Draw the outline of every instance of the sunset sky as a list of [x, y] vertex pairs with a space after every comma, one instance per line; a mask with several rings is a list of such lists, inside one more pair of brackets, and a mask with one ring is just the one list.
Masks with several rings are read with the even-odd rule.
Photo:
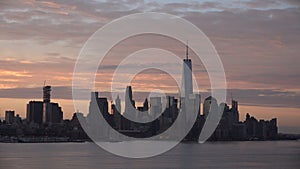
[[[228, 99], [229, 105], [231, 96], [239, 102], [240, 108], [240, 120], [244, 120], [247, 112], [259, 119], [269, 119], [277, 117], [280, 131], [300, 133], [300, 37], [300, 0], [232, 0], [226, 1], [218, 0], [190, 1], [168, 0], [163, 1], [155, 0], [131, 0], [113, 1], [97, 0], [92, 1], [74, 0], [59, 0], [49, 1], [27, 0], [17, 0], [15, 1], [0, 1], [0, 117], [4, 117], [4, 110], [12, 109], [25, 118], [26, 110], [26, 103], [30, 100], [41, 100], [44, 80], [53, 87], [52, 93], [54, 102], [59, 102], [63, 109], [65, 118], [71, 118], [74, 111], [71, 92], [73, 70], [78, 55], [85, 42], [93, 33], [104, 25], [115, 19], [130, 14], [144, 12], [162, 12], [179, 16], [191, 22], [203, 31], [210, 39], [218, 52], [223, 63], [227, 79]], [[109, 91], [112, 73], [122, 58], [139, 49], [147, 47], [155, 47], [167, 49], [184, 59], [185, 48], [183, 44], [167, 38], [152, 35], [141, 37], [133, 37], [113, 48], [103, 62], [103, 66], [98, 69], [96, 88], [106, 96], [105, 92]], [[139, 102], [144, 101], [143, 93], [158, 88], [170, 93], [176, 93], [177, 88], [169, 76], [157, 70], [148, 70], [137, 76], [132, 83], [135, 99]], [[191, 51], [191, 57], [193, 61], [193, 68], [203, 100], [209, 95], [209, 80], [201, 61], [197, 61], [195, 54]]]

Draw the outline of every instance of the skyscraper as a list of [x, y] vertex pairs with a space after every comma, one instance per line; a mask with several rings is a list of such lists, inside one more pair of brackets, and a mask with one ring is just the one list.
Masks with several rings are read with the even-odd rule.
[[192, 76], [192, 63], [191, 59], [187, 58], [189, 57], [189, 48], [187, 44], [186, 47], [186, 57], [183, 61], [183, 66], [182, 81], [182, 85], [181, 90], [182, 96], [180, 97], [189, 97], [189, 95], [193, 93]]
[[48, 103], [52, 100], [50, 100], [51, 96], [51, 86], [44, 86], [43, 89], [43, 101], [44, 103]]
[[127, 86], [126, 88], [125, 99], [125, 113], [130, 114], [134, 112], [135, 112], [135, 101], [133, 100], [132, 93], [132, 88], [131, 86]]
[[206, 119], [209, 113], [210, 112], [216, 109], [217, 107], [218, 109], [218, 104], [216, 99], [214, 97], [210, 96], [206, 98], [203, 103], [203, 114], [205, 118]]
[[161, 97], [150, 97], [150, 116], [154, 117], [162, 112], [162, 104]]
[[89, 114], [87, 115], [87, 119], [88, 125], [92, 126], [93, 129], [98, 129], [96, 130], [88, 130], [88, 133], [92, 133], [103, 139], [108, 137], [109, 130], [108, 126], [103, 124], [107, 122], [109, 116], [108, 109], [108, 103], [107, 98], [100, 98], [98, 92], [91, 92], [91, 98], [89, 106]]
[[119, 97], [119, 95], [118, 95], [115, 101], [115, 105], [118, 112], [121, 113], [121, 101]]
[[177, 104], [177, 98], [176, 100], [174, 96], [167, 96], [166, 99], [166, 113], [167, 111], [166, 115], [167, 117], [173, 119], [171, 120], [175, 120], [177, 116], [178, 111]]
[[238, 102], [232, 99], [232, 106], [231, 110], [233, 114], [233, 121], [236, 123], [240, 122], [239, 121], [239, 115], [238, 106]]
[[108, 102], [107, 98], [101, 97], [99, 97], [99, 93], [97, 92], [91, 92], [91, 99], [89, 109], [89, 114], [92, 115], [97, 115], [97, 111], [99, 110], [101, 114], [102, 114], [104, 118], [107, 118], [109, 116], [108, 109]]
[[47, 122], [51, 124], [56, 123], [61, 123], [63, 119], [63, 113], [61, 108], [58, 103], [49, 103], [48, 108], [48, 110], [49, 118]]
[[42, 114], [43, 119], [43, 123], [48, 123], [50, 120], [50, 109], [51, 93], [51, 86], [44, 86], [43, 89], [43, 116]]
[[108, 119], [109, 115], [108, 108], [108, 103], [107, 98], [101, 97], [97, 99], [97, 103], [100, 111], [105, 119]]
[[199, 94], [193, 92], [192, 71], [192, 62], [190, 58], [189, 60], [189, 47], [187, 43], [186, 48], [186, 57], [183, 61], [182, 76], [182, 81], [180, 95], [180, 111], [184, 114], [180, 120], [181, 120], [180, 124], [178, 127], [178, 132], [182, 134], [186, 132], [187, 129], [186, 126], [190, 126], [186, 124], [189, 124], [194, 123], [194, 119], [201, 115], [199, 113], [200, 105], [200, 101], [201, 99]]
[[11, 110], [7, 110], [6, 112], [5, 110], [5, 120], [7, 124], [12, 124], [14, 121], [15, 115], [15, 111]]
[[39, 101], [30, 101], [27, 105], [27, 113], [26, 118], [29, 123], [42, 124], [43, 120], [43, 102]]
[[[132, 88], [131, 86], [127, 86], [126, 88], [125, 95], [125, 110], [124, 115], [130, 118], [133, 118], [133, 115], [136, 113], [135, 102], [133, 99], [132, 94]], [[132, 127], [132, 123], [128, 120], [123, 120], [124, 124], [123, 122], [122, 127], [124, 129], [131, 129]]]
[[114, 118], [115, 127], [118, 129], [121, 129], [121, 101], [119, 97], [119, 94], [115, 100], [115, 105], [112, 105], [113, 114]]
[[44, 86], [43, 89], [43, 105], [42, 122], [45, 123], [51, 124], [54, 123], [58, 123], [62, 122], [63, 118], [63, 113], [61, 108], [58, 103], [51, 103], [51, 86]]
[[148, 112], [149, 107], [148, 103], [148, 99], [146, 98], [143, 104], [143, 110], [141, 111], [147, 111]]

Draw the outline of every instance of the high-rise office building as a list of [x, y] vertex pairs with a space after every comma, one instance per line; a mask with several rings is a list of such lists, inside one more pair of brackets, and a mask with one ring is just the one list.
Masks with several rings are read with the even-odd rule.
[[142, 111], [148, 111], [149, 110], [148, 99], [146, 98], [143, 104], [143, 108]]
[[232, 99], [232, 106], [231, 111], [233, 114], [233, 119], [234, 123], [238, 123], [239, 121], [239, 115], [238, 106], [238, 102]]
[[41, 101], [30, 101], [27, 105], [27, 113], [26, 118], [29, 123], [42, 124], [43, 120], [43, 102]]
[[63, 119], [63, 113], [61, 108], [58, 103], [48, 103], [50, 104], [46, 107], [48, 108], [47, 111], [49, 113], [47, 113], [49, 116], [49, 118], [47, 122], [52, 124], [55, 123], [61, 123]]
[[63, 119], [63, 113], [61, 108], [58, 103], [45, 103], [44, 101], [43, 106], [43, 123], [47, 123], [51, 124], [56, 123], [61, 123]]
[[156, 115], [161, 113], [162, 111], [162, 106], [161, 97], [151, 97], [150, 100], [150, 116], [155, 117]]
[[205, 118], [206, 119], [209, 113], [209, 112], [213, 111], [213, 110], [218, 108], [218, 104], [216, 99], [211, 96], [210, 96], [206, 98], [203, 103], [203, 114]]
[[57, 104], [59, 103], [52, 103], [51, 100], [51, 86], [44, 86], [43, 89], [43, 110], [42, 119], [43, 123], [51, 124], [56, 123], [61, 123], [63, 119], [63, 113], [61, 107]]
[[194, 123], [194, 118], [195, 120], [198, 116], [200, 117], [199, 111], [200, 107], [200, 101], [201, 99], [199, 94], [194, 94], [193, 90], [192, 73], [192, 62], [190, 58], [189, 57], [189, 47], [187, 43], [186, 48], [186, 57], [183, 61], [182, 76], [182, 81], [180, 95], [180, 103], [179, 107], [181, 112], [184, 114], [180, 120], [181, 120], [180, 125], [176, 127], [178, 127], [178, 132], [183, 133], [185, 133], [186, 127], [185, 129], [186, 124]]
[[119, 97], [119, 95], [118, 95], [115, 101], [115, 106], [117, 111], [120, 113], [122, 112], [121, 109], [121, 101]]
[[[135, 114], [136, 113], [135, 102], [133, 99], [132, 91], [132, 87], [131, 86], [127, 86], [126, 88], [125, 95], [125, 110], [124, 115], [129, 118], [133, 118], [133, 117]], [[131, 125], [133, 125], [130, 120], [123, 120], [122, 128], [125, 129], [130, 129], [134, 126]]]
[[101, 97], [103, 98], [99, 97], [99, 93], [97, 92], [91, 92], [91, 98], [89, 110], [89, 114], [92, 115], [97, 115], [97, 112], [100, 111], [100, 113], [104, 116], [102, 117], [107, 118], [109, 114], [108, 111], [108, 103], [107, 98]]
[[131, 86], [127, 86], [126, 88], [125, 99], [125, 112], [128, 116], [128, 114], [133, 114], [135, 111], [135, 101], [133, 100], [132, 93], [132, 88]]
[[174, 98], [174, 96], [166, 96], [165, 98], [161, 98], [165, 100], [162, 100], [163, 104], [165, 104], [165, 110], [163, 110], [163, 114], [159, 117], [160, 125], [160, 130], [163, 131], [170, 127], [170, 126], [176, 119], [178, 114], [177, 99]]
[[269, 129], [268, 127], [269, 132], [268, 133], [268, 137], [273, 139], [277, 137], [278, 133], [277, 120], [277, 118], [273, 118], [269, 123]]
[[50, 122], [50, 111], [51, 107], [50, 109], [51, 93], [51, 86], [44, 86], [43, 89], [43, 117], [42, 115], [43, 119], [43, 123], [47, 123]]
[[115, 126], [117, 129], [121, 129], [121, 101], [119, 97], [119, 94], [115, 100], [115, 105], [110, 106], [112, 107], [112, 108], [114, 119]]
[[181, 93], [182, 93], [181, 97], [189, 97], [189, 95], [193, 93], [192, 75], [192, 62], [190, 58], [189, 60], [189, 48], [187, 44], [186, 47], [186, 57], [183, 61], [183, 65], [182, 82]]
[[166, 117], [173, 119], [171, 120], [175, 120], [175, 119], [177, 116], [178, 111], [177, 104], [178, 104], [177, 101], [174, 96], [166, 96]]
[[189, 48], [187, 43], [186, 48], [186, 57], [183, 61], [182, 74], [182, 80], [180, 96], [181, 96], [180, 101], [180, 107], [181, 111], [185, 114], [183, 121], [185, 123], [187, 119], [186, 118], [187, 114], [189, 111], [189, 98], [193, 93], [192, 74], [192, 62], [190, 58], [189, 60]]
[[87, 116], [87, 120], [89, 125], [94, 127], [91, 128], [97, 128], [97, 130], [90, 130], [87, 132], [91, 132], [96, 135], [97, 135], [102, 138], [106, 138], [108, 137], [109, 129], [104, 123], [108, 122], [109, 117], [108, 108], [108, 103], [107, 98], [100, 98], [98, 92], [91, 92], [91, 98], [89, 106], [89, 113]]
[[5, 120], [7, 124], [12, 124], [14, 122], [15, 116], [15, 111], [11, 110], [6, 110], [5, 113]]
[[108, 102], [107, 98], [101, 98], [101, 97], [97, 99], [98, 106], [100, 111], [105, 119], [108, 119], [109, 114], [108, 109]]

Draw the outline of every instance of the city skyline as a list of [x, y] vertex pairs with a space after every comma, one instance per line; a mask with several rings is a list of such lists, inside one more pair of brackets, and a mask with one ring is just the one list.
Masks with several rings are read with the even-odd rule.
[[[113, 2], [83, 2], [29, 1], [1, 2], [1, 26], [0, 82], [0, 117], [4, 117], [5, 110], [13, 109], [24, 118], [27, 103], [31, 98], [38, 100], [43, 96], [39, 89], [45, 79], [53, 88], [53, 101], [60, 103], [65, 114], [63, 118], [71, 118], [74, 111], [71, 98], [72, 73], [76, 59], [81, 47], [92, 33], [105, 24], [125, 14], [149, 11], [157, 12], [162, 11], [181, 16], [199, 27], [211, 39], [223, 62], [228, 84], [228, 101], [231, 97], [231, 92], [235, 99], [239, 100], [242, 117], [248, 112], [259, 118], [269, 119], [273, 117], [278, 117], [279, 127], [284, 126], [299, 132], [299, 102], [300, 98], [299, 60], [299, 14], [298, 10], [300, 5], [297, 1], [278, 0], [274, 2], [242, 1], [234, 6], [227, 2], [214, 1], [192, 2], [167, 1], [163, 3], [158, 1], [130, 2], [117, 8]], [[142, 38], [136, 37], [120, 44], [120, 46], [112, 50], [108, 57], [113, 59], [103, 61], [105, 65], [97, 75], [104, 80], [95, 84], [103, 96], [108, 96], [108, 88], [112, 70], [116, 67], [120, 53], [127, 54], [146, 46], [166, 48], [182, 58], [184, 57], [184, 45], [169, 39], [152, 36]], [[170, 85], [170, 77], [158, 71], [150, 70], [141, 74], [135, 78], [132, 85], [135, 90], [133, 94], [136, 99], [138, 105], [142, 105], [144, 93], [157, 87], [174, 94], [177, 86]], [[209, 95], [209, 84], [206, 72], [201, 62], [195, 60], [195, 55], [191, 50], [190, 57], [197, 63], [193, 68], [197, 76], [203, 98]], [[157, 44], [155, 45], [147, 43], [145, 39]], [[152, 81], [161, 81], [160, 86]]]
[[[99, 92], [95, 91], [90, 92], [90, 97], [89, 104], [86, 116], [78, 110], [73, 114], [72, 119], [63, 119], [63, 113], [58, 103], [51, 102], [51, 87], [44, 82], [43, 91], [43, 101], [30, 101], [27, 105], [26, 119], [22, 119], [19, 114], [15, 115], [15, 111], [11, 110], [5, 111], [5, 121], [0, 121], [1, 133], [4, 137], [0, 139], [4, 142], [64, 142], [83, 141], [91, 140], [95, 142], [100, 141], [124, 141], [128, 139], [148, 138], [151, 140], [159, 140], [188, 141], [202, 142], [207, 140], [212, 141], [247, 141], [293, 139], [297, 135], [282, 134], [278, 134], [277, 118], [273, 118], [269, 120], [262, 119], [258, 120], [247, 112], [245, 121], [240, 120], [238, 102], [232, 98], [231, 109], [227, 103], [210, 96], [203, 101], [203, 110], [201, 114], [201, 96], [199, 92], [193, 90], [192, 75], [192, 61], [189, 57], [189, 46], [186, 44], [186, 57], [182, 63], [182, 73], [181, 86], [178, 92], [178, 97], [168, 95], [162, 96], [150, 94], [145, 99], [143, 106], [136, 106], [133, 96], [133, 91], [131, 86], [126, 86], [125, 93], [119, 93], [114, 101], [109, 105], [107, 98], [99, 96]], [[124, 94], [125, 109], [123, 112], [119, 94]], [[206, 133], [208, 137], [203, 137], [201, 133]], [[171, 129], [176, 131], [167, 132]]]
[[[246, 138], [246, 133], [248, 133], [248, 139], [259, 137], [264, 139], [269, 138], [268, 132], [263, 136], [256, 133], [263, 132], [250, 125], [260, 126], [261, 125], [267, 127], [271, 121], [276, 130], [276, 135], [273, 131], [270, 138], [275, 139], [278, 131], [277, 126], [277, 118], [273, 118], [270, 122], [263, 119], [258, 120], [253, 116], [250, 117], [249, 113], [246, 114], [246, 118], [244, 123], [239, 117], [238, 102], [231, 98], [232, 104], [230, 110], [226, 102], [220, 102], [219, 105], [217, 100], [211, 96], [207, 97], [202, 104], [201, 99], [201, 94], [197, 91], [193, 91], [192, 75], [193, 77], [192, 61], [189, 57], [189, 47], [187, 43], [186, 48], [186, 54], [182, 64], [182, 77], [181, 86], [178, 93], [179, 104], [174, 96], [167, 94], [165, 98], [158, 95], [149, 95], [146, 97], [142, 107], [137, 105], [135, 99], [134, 101], [132, 86], [126, 86], [125, 93], [119, 93], [115, 101], [111, 100], [111, 105], [107, 97], [99, 96], [99, 92], [95, 91], [91, 91], [91, 96], [89, 104], [89, 110], [82, 112], [79, 110], [73, 113], [72, 122], [76, 113], [77, 114], [86, 115], [87, 119], [97, 119], [97, 109], [99, 109], [104, 118], [110, 125], [119, 130], [119, 132], [131, 130], [135, 131], [134, 126], [139, 125], [123, 119], [135, 116], [145, 118], [151, 121], [150, 118], [156, 117], [153, 123], [145, 123], [144, 127], [149, 128], [151, 132], [140, 131], [140, 134], [133, 135], [139, 137], [160, 132], [166, 129], [170, 122], [171, 121], [175, 121], [179, 110], [185, 114], [184, 119], [188, 122], [192, 122], [190, 113], [196, 113], [198, 117], [194, 125], [198, 126], [197, 129], [192, 129], [185, 139], [192, 140], [199, 137], [196, 133], [201, 130], [201, 127], [211, 111], [216, 113], [214, 110], [221, 108], [223, 113], [222, 119], [217, 129], [211, 137], [217, 139], [240, 139], [242, 140]], [[52, 88], [44, 81], [42, 101], [28, 101], [25, 121], [30, 124], [49, 125], [63, 124], [64, 123], [62, 110], [58, 103], [51, 102], [51, 95]], [[18, 113], [15, 117], [15, 110], [5, 110], [5, 123], [11, 124], [22, 120]], [[98, 126], [103, 129], [103, 137], [107, 137], [104, 133], [108, 132], [107, 128]], [[217, 132], [233, 133], [225, 137]], [[124, 94], [123, 106], [119, 94]], [[227, 126], [227, 122], [231, 124], [229, 128], [219, 126]], [[158, 117], [159, 112], [165, 112], [159, 116]], [[250, 130], [255, 133], [250, 134], [248, 130]], [[117, 115], [121, 113], [124, 117]], [[265, 130], [269, 132], [268, 126]], [[150, 103], [147, 102], [149, 98]], [[166, 107], [164, 108], [164, 103]]]
[[[119, 141], [130, 138], [146, 138], [162, 140], [171, 140], [201, 142], [200, 132], [205, 132], [205, 125], [211, 113], [215, 114], [214, 108], [216, 108], [222, 111], [221, 118], [216, 127], [208, 138], [208, 141], [226, 141], [291, 140], [295, 139], [299, 136], [282, 133], [278, 133], [277, 118], [272, 118], [271, 120], [259, 119], [259, 120], [247, 113], [244, 121], [239, 119], [239, 110], [237, 100], [232, 100], [231, 108], [227, 103], [222, 103], [218, 104], [217, 100], [211, 96], [207, 97], [203, 102], [203, 113], [200, 114], [200, 95], [194, 93], [189, 95], [189, 98], [183, 97], [177, 98], [173, 96], [166, 96], [166, 98], [154, 96], [149, 98], [150, 102], [149, 104], [146, 97], [143, 107], [136, 107], [132, 95], [132, 90], [131, 86], [126, 86], [125, 110], [122, 114], [132, 112], [131, 116], [121, 116], [120, 106], [120, 97], [116, 98], [115, 103], [111, 102], [110, 106], [106, 97], [100, 97], [98, 92], [91, 92], [88, 112], [87, 116], [78, 111], [73, 114], [72, 119], [62, 119], [62, 113], [59, 106], [57, 110], [58, 103], [51, 102], [51, 86], [43, 86], [43, 101], [30, 101], [27, 106], [27, 114], [24, 120], [12, 110], [5, 111], [5, 121], [0, 121], [0, 125], [1, 135], [0, 142], [44, 143], [51, 142], [76, 142], [104, 140], [109, 141]], [[176, 132], [180, 133], [186, 130], [184, 126], [189, 123], [193, 124], [191, 126], [182, 137], [172, 132], [158, 137], [150, 137], [166, 131], [171, 125], [176, 125]], [[127, 117], [132, 118], [132, 115], [144, 119], [150, 120], [145, 123], [130, 121]], [[197, 119], [192, 120], [188, 114], [195, 114]], [[123, 134], [118, 136], [112, 133], [116, 131]], [[134, 108], [129, 108], [130, 104]], [[178, 120], [182, 122], [176, 124]], [[163, 108], [165, 103], [166, 105], [165, 109]], [[111, 112], [108, 110], [111, 106]], [[96, 126], [97, 132], [94, 131]], [[151, 121], [153, 117], [156, 119]], [[183, 113], [184, 116], [179, 115]]]

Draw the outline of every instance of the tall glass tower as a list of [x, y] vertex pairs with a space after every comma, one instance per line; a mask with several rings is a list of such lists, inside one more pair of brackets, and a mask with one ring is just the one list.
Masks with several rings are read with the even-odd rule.
[[186, 48], [186, 57], [183, 61], [183, 65], [182, 82], [182, 86], [181, 88], [182, 92], [182, 96], [180, 97], [184, 97], [188, 98], [190, 94], [194, 93], [193, 92], [192, 75], [192, 64], [191, 59], [187, 58], [189, 57], [189, 48], [187, 43]]

